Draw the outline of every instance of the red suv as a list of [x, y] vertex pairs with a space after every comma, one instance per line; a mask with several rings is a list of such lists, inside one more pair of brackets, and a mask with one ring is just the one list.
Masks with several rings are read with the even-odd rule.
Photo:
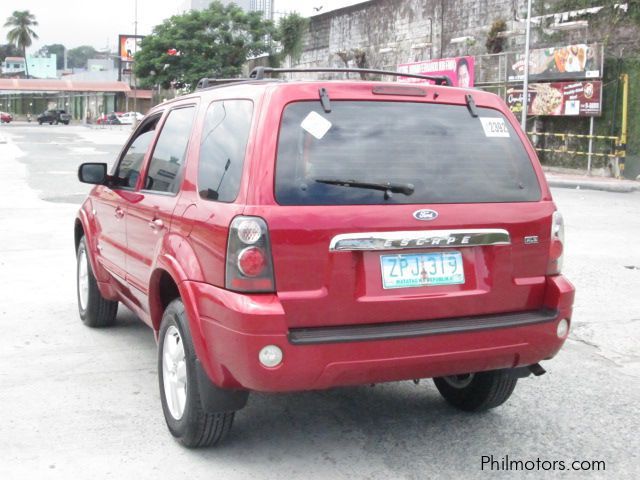
[[443, 398], [460, 410], [477, 411], [499, 406], [511, 395], [518, 378], [545, 373], [538, 362], [553, 358], [568, 337], [575, 288], [561, 274], [564, 228], [534, 150], [512, 114], [495, 94], [448, 86], [445, 78], [415, 76], [436, 84], [370, 81], [289, 81], [269, 78], [274, 69], [257, 69], [251, 79], [224, 84], [203, 79], [197, 92], [154, 107], [135, 130], [109, 174], [106, 164], [82, 164], [78, 179], [96, 185], [80, 209], [75, 224], [79, 312], [86, 326], [101, 327], [113, 324], [120, 301], [152, 328], [158, 341], [158, 370], [161, 402], [169, 431], [186, 447], [217, 444], [229, 431], [235, 412], [245, 406], [249, 392], [288, 392], [432, 377]]

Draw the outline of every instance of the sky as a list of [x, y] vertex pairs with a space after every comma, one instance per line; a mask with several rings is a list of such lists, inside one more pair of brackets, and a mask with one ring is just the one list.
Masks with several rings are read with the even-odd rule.
[[[4, 24], [6, 19], [14, 10], [28, 10], [35, 15], [39, 25], [35, 29], [40, 38], [33, 43], [32, 52], [47, 44], [61, 43], [69, 48], [85, 45], [90, 45], [97, 49], [102, 50], [108, 46], [115, 51], [119, 34], [134, 34], [135, 0], [0, 0], [0, 27]], [[142, 35], [150, 33], [153, 27], [172, 15], [179, 13], [184, 0], [138, 0], [138, 33]], [[321, 8], [320, 13], [362, 2], [362, 0], [274, 0], [274, 10], [278, 12], [297, 11], [306, 16], [316, 13], [314, 7]], [[6, 43], [7, 28], [0, 28], [0, 43]]]

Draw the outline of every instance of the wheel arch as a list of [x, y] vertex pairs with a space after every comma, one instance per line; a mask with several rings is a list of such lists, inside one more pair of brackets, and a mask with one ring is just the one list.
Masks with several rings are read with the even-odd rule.
[[179, 298], [183, 302], [196, 355], [210, 379], [216, 378], [211, 364], [207, 346], [202, 332], [198, 308], [197, 298], [195, 293], [186, 280], [192, 280], [175, 257], [165, 253], [158, 258], [150, 278], [149, 289], [149, 311], [151, 323], [157, 337], [164, 312], [167, 306], [172, 300]]

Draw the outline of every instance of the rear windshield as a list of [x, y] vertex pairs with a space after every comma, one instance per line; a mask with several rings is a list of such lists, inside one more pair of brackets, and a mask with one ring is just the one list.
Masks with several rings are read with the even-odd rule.
[[466, 106], [400, 102], [332, 101], [330, 114], [324, 111], [319, 100], [290, 103], [284, 110], [278, 145], [275, 190], [277, 203], [285, 205], [397, 204], [523, 202], [540, 200], [541, 191], [531, 161], [513, 127], [499, 111], [478, 107], [479, 117], [473, 117]]

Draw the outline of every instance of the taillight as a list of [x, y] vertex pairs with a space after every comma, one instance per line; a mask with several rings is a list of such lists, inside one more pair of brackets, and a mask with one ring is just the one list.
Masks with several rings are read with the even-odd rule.
[[261, 217], [237, 216], [230, 224], [226, 262], [225, 288], [241, 292], [275, 292], [275, 285], [269, 236], [266, 223]]
[[552, 216], [549, 252], [549, 260], [547, 274], [551, 275], [560, 274], [562, 267], [563, 254], [564, 246], [564, 223], [563, 218], [560, 212], [555, 211]]

